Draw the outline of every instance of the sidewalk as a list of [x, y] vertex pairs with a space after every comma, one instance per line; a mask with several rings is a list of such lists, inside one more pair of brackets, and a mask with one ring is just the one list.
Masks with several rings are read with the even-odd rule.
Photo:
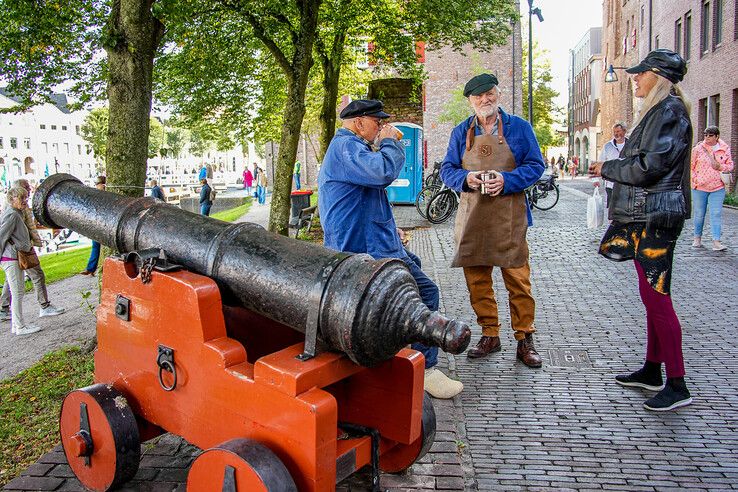
[[[586, 229], [587, 181], [561, 181], [561, 200], [551, 211], [534, 211], [534, 227], [529, 230], [533, 290], [537, 301], [536, 344], [545, 361], [542, 370], [531, 370], [515, 361], [515, 346], [510, 327], [505, 288], [497, 288], [502, 324], [502, 352], [473, 362], [464, 356], [441, 356], [441, 365], [465, 383], [464, 392], [453, 401], [434, 401], [439, 423], [436, 443], [427, 457], [404, 475], [383, 475], [381, 485], [394, 491], [441, 490], [725, 490], [738, 488], [738, 349], [732, 341], [738, 329], [738, 211], [724, 209], [724, 241], [730, 250], [721, 253], [691, 249], [691, 220], [687, 224], [676, 249], [672, 296], [683, 327], [687, 379], [695, 401], [693, 405], [668, 414], [649, 413], [640, 406], [650, 393], [615, 386], [613, 375], [641, 366], [645, 349], [645, 318], [638, 294], [632, 262], [612, 263], [595, 254], [603, 231]], [[441, 287], [441, 311], [473, 325], [473, 344], [479, 336], [461, 270], [448, 268], [453, 252], [453, 222], [433, 227], [418, 216], [414, 207], [397, 206], [394, 210], [399, 227], [414, 228], [409, 247], [423, 259], [423, 268]], [[184, 490], [187, 469], [198, 450], [171, 436], [166, 436], [146, 447], [139, 474], [124, 490]], [[5, 490], [81, 490], [57, 448], [9, 484]], [[341, 492], [367, 490], [365, 473], [338, 485]], [[265, 221], [269, 207], [252, 207], [245, 221]], [[495, 273], [495, 285], [502, 286], [501, 275]]]

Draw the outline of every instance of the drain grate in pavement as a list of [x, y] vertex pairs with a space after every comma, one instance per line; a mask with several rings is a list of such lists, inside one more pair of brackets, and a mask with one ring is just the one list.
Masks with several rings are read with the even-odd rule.
[[548, 349], [549, 361], [547, 365], [557, 367], [584, 368], [590, 368], [593, 366], [586, 350], [580, 349]]

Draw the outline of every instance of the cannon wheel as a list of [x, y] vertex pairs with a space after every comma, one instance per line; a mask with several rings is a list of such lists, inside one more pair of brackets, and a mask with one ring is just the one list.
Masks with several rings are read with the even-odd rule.
[[280, 459], [267, 447], [255, 441], [247, 439], [234, 439], [207, 450], [196, 458], [189, 472], [187, 482], [187, 490], [229, 492], [296, 492], [297, 488], [290, 474]]
[[125, 397], [111, 385], [96, 384], [91, 386], [70, 392], [63, 401], [60, 416], [60, 437], [69, 466], [84, 486], [95, 491], [106, 491], [130, 480], [137, 472], [140, 459], [140, 439], [135, 417]]
[[404, 471], [414, 463], [419, 460], [428, 452], [435, 440], [436, 426], [436, 417], [431, 397], [425, 392], [423, 403], [421, 435], [416, 441], [408, 445], [398, 445], [380, 457], [380, 467], [383, 472], [396, 473]]

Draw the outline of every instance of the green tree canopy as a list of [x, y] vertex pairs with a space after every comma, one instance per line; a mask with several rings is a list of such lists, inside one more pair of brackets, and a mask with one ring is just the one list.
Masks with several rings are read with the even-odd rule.
[[[556, 105], [555, 98], [560, 94], [551, 87], [552, 76], [548, 50], [541, 49], [536, 40], [533, 45], [533, 72], [532, 76], [533, 84], [533, 120], [532, 124], [539, 144], [545, 155], [545, 150], [550, 146], [562, 145], [563, 141], [562, 137], [557, 135], [553, 127], [554, 123], [561, 120], [564, 111]], [[528, 46], [526, 41], [523, 45], [523, 82], [522, 86], [523, 94], [523, 114], [528, 115], [528, 100], [527, 96], [528, 86]]]
[[90, 144], [95, 158], [98, 162], [104, 163], [107, 149], [107, 139], [109, 112], [107, 107], [93, 109], [87, 116], [80, 128], [80, 132], [83, 139]]

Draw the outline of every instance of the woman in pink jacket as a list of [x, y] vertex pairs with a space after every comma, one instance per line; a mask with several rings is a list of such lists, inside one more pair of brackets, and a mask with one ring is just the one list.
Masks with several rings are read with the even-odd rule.
[[243, 173], [243, 181], [244, 187], [247, 191], [247, 196], [251, 196], [252, 187], [254, 178], [250, 170], [246, 167]]
[[702, 248], [702, 235], [706, 211], [709, 205], [710, 213], [710, 221], [714, 251], [723, 251], [727, 249], [721, 242], [721, 220], [723, 203], [726, 191], [725, 186], [721, 178], [721, 172], [731, 172], [734, 166], [729, 146], [719, 137], [720, 132], [717, 126], [708, 126], [704, 132], [704, 139], [693, 148], [691, 156], [691, 180], [694, 227], [694, 238], [692, 246], [696, 248]]

